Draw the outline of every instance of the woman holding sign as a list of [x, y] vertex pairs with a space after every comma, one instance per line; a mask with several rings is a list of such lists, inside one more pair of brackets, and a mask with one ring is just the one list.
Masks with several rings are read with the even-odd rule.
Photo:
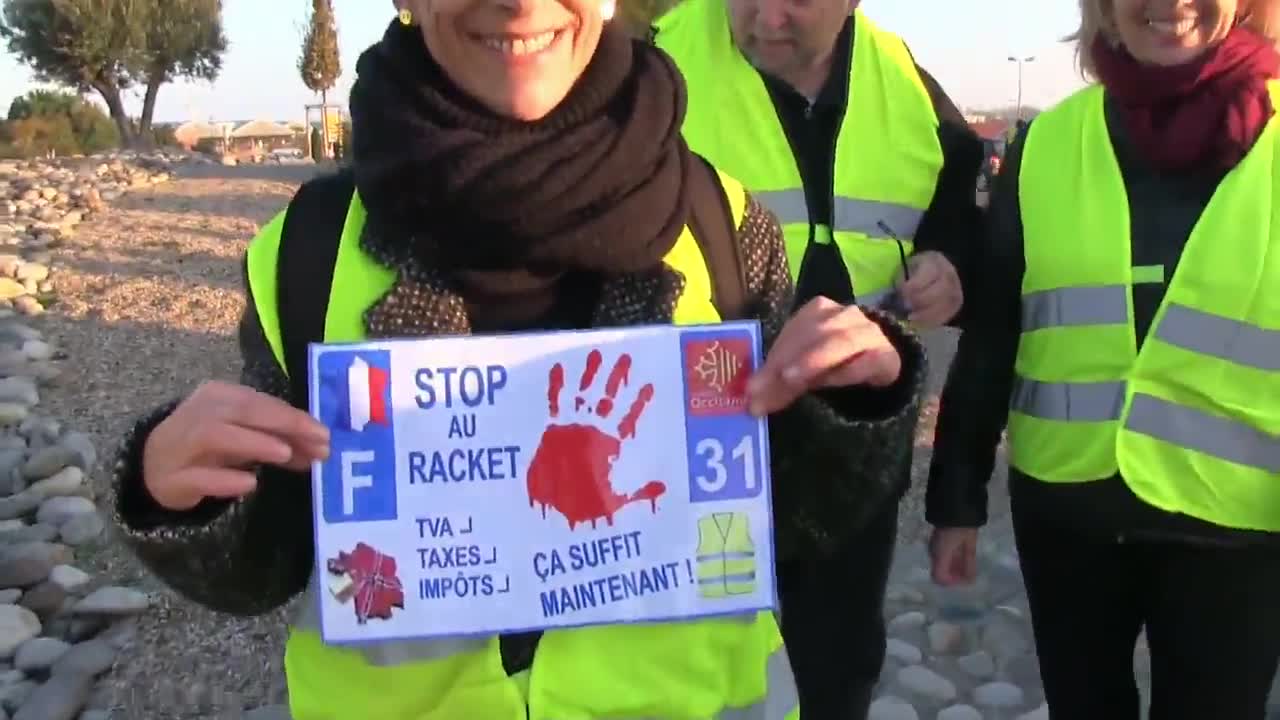
[[[686, 99], [679, 73], [663, 53], [608, 27], [612, 0], [397, 0], [399, 16], [361, 58], [351, 99], [354, 161], [350, 172], [311, 181], [253, 241], [246, 256], [248, 302], [239, 337], [245, 365], [241, 386], [212, 381], [141, 420], [121, 451], [115, 477], [115, 518], [142, 562], [184, 595], [210, 608], [242, 615], [262, 614], [318, 587], [309, 468], [330, 453], [330, 432], [308, 414], [307, 343], [758, 319], [768, 354], [739, 399], [756, 416], [769, 415], [777, 557], [829, 550], [876, 506], [909, 462], [924, 367], [922, 346], [892, 317], [818, 299], [795, 312], [779, 224], [739, 186], [690, 153], [679, 134]], [[311, 597], [292, 626], [285, 659], [294, 720], [332, 718], [411, 719], [629, 718], [794, 720], [799, 714], [793, 681], [774, 615], [767, 611], [720, 618], [335, 647], [321, 642]], [[324, 591], [359, 600], [368, 619], [394, 612], [400, 590], [346, 586]], [[388, 584], [378, 553], [363, 545], [328, 561], [336, 577], [369, 571]], [[350, 422], [381, 422], [387, 411], [368, 389], [386, 383], [378, 368], [361, 366], [365, 401], [351, 405]], [[564, 449], [581, 454], [542, 478], [609, 461], [585, 442]], [[625, 538], [591, 551], [617, 558], [635, 549]], [[612, 387], [626, 379], [627, 370], [604, 366], [597, 382]], [[551, 373], [551, 415], [559, 391], [578, 382]], [[617, 407], [619, 438], [627, 436], [630, 401]], [[483, 461], [499, 469], [509, 458], [498, 452]], [[862, 468], [857, 477], [835, 477], [836, 468]], [[497, 371], [484, 378], [490, 385], [508, 380]]]

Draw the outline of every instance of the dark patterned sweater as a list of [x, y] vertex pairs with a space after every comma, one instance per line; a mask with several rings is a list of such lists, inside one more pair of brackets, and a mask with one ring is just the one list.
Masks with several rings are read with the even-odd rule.
[[[113, 479], [114, 521], [129, 546], [152, 572], [187, 598], [216, 610], [245, 616], [269, 612], [304, 590], [314, 566], [311, 485], [306, 476], [273, 467], [260, 469], [258, 489], [236, 501], [208, 500], [189, 512], [175, 513], [160, 508], [148, 495], [141, 480], [141, 453], [149, 432], [175, 405], [169, 404], [141, 419], [122, 444]], [[780, 560], [803, 554], [818, 556], [860, 526], [892, 491], [896, 480], [909, 464], [925, 369], [923, 347], [909, 331], [886, 315], [873, 315], [903, 357], [900, 381], [885, 389], [849, 388], [809, 395], [769, 419], [777, 554]], [[402, 271], [399, 283], [364, 315], [369, 337], [467, 334], [474, 329], [457, 282], [435, 269], [423, 268], [369, 231], [361, 241], [365, 250]], [[779, 228], [773, 217], [752, 199], [737, 238], [741, 248], [752, 316], [761, 320], [767, 350], [790, 313], [793, 294]], [[588, 318], [590, 327], [669, 323], [684, 279], [665, 264], [653, 271], [599, 278]], [[268, 347], [250, 296], [239, 330], [244, 384], [279, 397], [289, 397], [289, 384]]]

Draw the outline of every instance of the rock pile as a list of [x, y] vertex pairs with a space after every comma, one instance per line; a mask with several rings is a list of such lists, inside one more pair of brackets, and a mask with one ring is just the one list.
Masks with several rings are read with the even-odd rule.
[[0, 309], [12, 308], [25, 315], [40, 315], [54, 296], [49, 278], [50, 253], [79, 224], [130, 189], [149, 186], [169, 180], [174, 163], [181, 157], [165, 154], [96, 156], [60, 160], [0, 161]]
[[39, 316], [53, 291], [50, 276], [51, 251], [81, 222], [127, 190], [162, 182], [170, 176], [171, 159], [163, 157], [115, 157], [0, 163], [0, 720], [106, 720], [113, 702], [104, 688], [95, 693], [96, 680], [114, 665], [116, 655], [132, 635], [136, 616], [151, 605], [149, 595], [126, 587], [105, 585], [75, 566], [74, 548], [94, 542], [105, 529], [88, 477], [98, 458], [88, 436], [38, 412], [41, 391], [60, 380], [62, 354], [21, 316]]
[[33, 328], [20, 322], [14, 310], [0, 310], [0, 720], [106, 720], [111, 697], [93, 697], [94, 680], [112, 667], [117, 652], [131, 636], [134, 617], [148, 607], [151, 599], [144, 593], [124, 587], [102, 585], [74, 565], [73, 549], [98, 539], [105, 527], [86, 476], [98, 459], [90, 438], [36, 412], [42, 388], [59, 380], [58, 354]]

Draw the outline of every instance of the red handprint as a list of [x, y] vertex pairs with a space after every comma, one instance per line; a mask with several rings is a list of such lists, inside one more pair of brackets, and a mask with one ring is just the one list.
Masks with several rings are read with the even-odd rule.
[[[628, 410], [618, 422], [616, 438], [593, 426], [580, 423], [554, 424], [560, 413], [560, 395], [565, 386], [565, 370], [559, 362], [549, 372], [548, 398], [550, 423], [545, 430], [529, 467], [527, 479], [530, 507], [540, 503], [544, 519], [549, 506], [565, 516], [571, 530], [580, 523], [589, 522], [594, 529], [602, 517], [611, 526], [615, 514], [627, 504], [648, 500], [652, 512], [656, 512], [656, 500], [667, 490], [664, 482], [650, 481], [630, 496], [615, 492], [610, 478], [612, 465], [619, 455], [622, 441], [635, 436], [637, 423], [646, 406], [654, 398], [653, 384], [642, 385]], [[604, 396], [586, 410], [605, 420], [612, 414], [618, 390], [628, 383], [632, 360], [628, 354], [621, 354], [606, 380]], [[587, 356], [573, 410], [581, 414], [588, 403], [583, 395], [592, 385], [603, 362], [602, 353], [594, 348]]]

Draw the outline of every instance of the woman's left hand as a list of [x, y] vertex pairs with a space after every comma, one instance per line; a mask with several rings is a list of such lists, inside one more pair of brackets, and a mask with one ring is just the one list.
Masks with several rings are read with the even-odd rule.
[[817, 389], [861, 385], [884, 387], [896, 382], [901, 372], [901, 357], [879, 326], [854, 305], [845, 306], [823, 297], [818, 297], [808, 303], [787, 321], [759, 371], [753, 375], [748, 385], [749, 411], [758, 416], [774, 413], [787, 407], [803, 394]]

